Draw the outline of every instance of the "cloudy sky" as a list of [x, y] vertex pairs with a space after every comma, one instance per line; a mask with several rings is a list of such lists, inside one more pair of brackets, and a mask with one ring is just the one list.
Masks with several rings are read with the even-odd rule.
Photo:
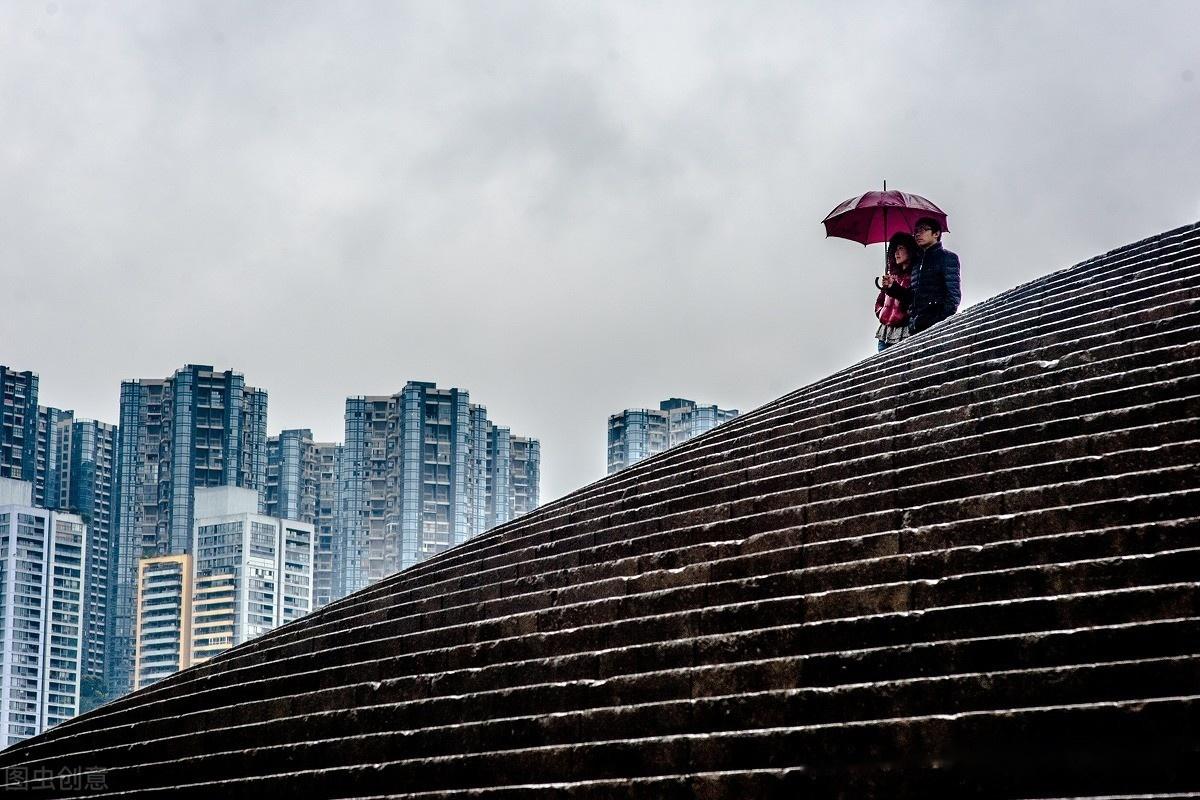
[[115, 423], [121, 378], [165, 376], [186, 362], [233, 368], [270, 393], [270, 430], [309, 426], [321, 440], [341, 440], [346, 395], [395, 393], [411, 378], [467, 388], [497, 421], [543, 441], [544, 500], [604, 475], [606, 416], [676, 395], [746, 410], [871, 355], [878, 250], [824, 237], [819, 221], [838, 202], [882, 183], [928, 196], [951, 214], [947, 245], [962, 257], [966, 304], [1125, 243], [1200, 219], [1200, 4], [1192, 2], [884, 3], [714, 2], [87, 2], [0, 3], [0, 363], [41, 373], [41, 402]]

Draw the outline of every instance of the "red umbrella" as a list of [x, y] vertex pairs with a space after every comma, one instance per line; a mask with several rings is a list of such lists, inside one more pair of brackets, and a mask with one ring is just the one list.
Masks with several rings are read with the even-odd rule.
[[887, 190], [885, 181], [884, 191], [871, 191], [844, 201], [831, 211], [823, 221], [827, 236], [845, 238], [865, 245], [887, 241], [897, 232], [911, 233], [915, 222], [922, 217], [931, 217], [939, 222], [943, 231], [948, 231], [946, 214], [932, 202], [918, 195], [894, 190]]

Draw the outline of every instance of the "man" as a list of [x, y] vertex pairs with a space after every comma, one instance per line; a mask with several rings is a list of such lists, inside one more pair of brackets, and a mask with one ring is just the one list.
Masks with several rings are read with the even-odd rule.
[[888, 276], [883, 282], [883, 291], [905, 303], [908, 308], [908, 318], [911, 331], [917, 334], [956, 313], [961, 300], [960, 264], [957, 255], [945, 249], [940, 242], [942, 232], [940, 224], [934, 218], [924, 217], [915, 222], [913, 233], [919, 250], [913, 269], [910, 288], [904, 288]]

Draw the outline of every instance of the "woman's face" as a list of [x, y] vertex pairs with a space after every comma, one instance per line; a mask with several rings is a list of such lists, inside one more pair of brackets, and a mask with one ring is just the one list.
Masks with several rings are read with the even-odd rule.
[[907, 248], [903, 245], [897, 245], [894, 251], [894, 263], [901, 266], [909, 262], [910, 257]]

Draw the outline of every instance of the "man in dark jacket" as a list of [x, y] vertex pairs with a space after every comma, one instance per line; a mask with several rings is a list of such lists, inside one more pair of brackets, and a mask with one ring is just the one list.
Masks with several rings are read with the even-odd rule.
[[945, 249], [941, 243], [941, 226], [936, 220], [926, 217], [918, 220], [914, 227], [914, 236], [920, 250], [912, 270], [911, 287], [905, 288], [885, 277], [883, 291], [907, 304], [910, 329], [915, 333], [922, 331], [956, 313], [961, 300], [960, 262], [957, 255]]

